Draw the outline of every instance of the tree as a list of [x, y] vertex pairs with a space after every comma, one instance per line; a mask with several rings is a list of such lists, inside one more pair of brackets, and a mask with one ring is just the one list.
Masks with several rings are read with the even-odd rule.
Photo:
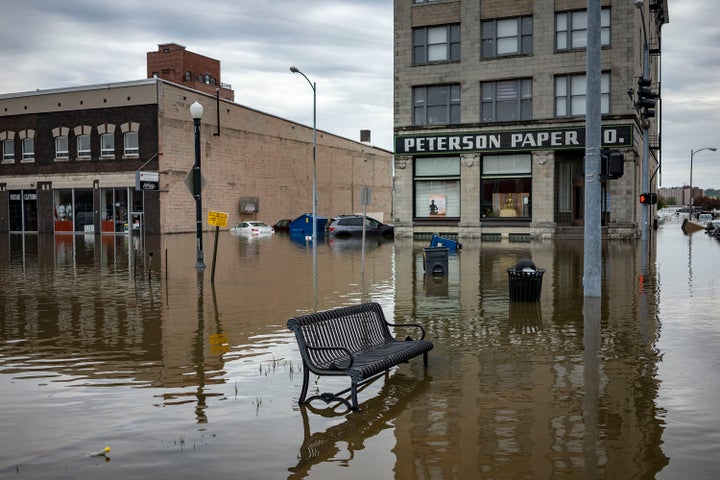
[[694, 205], [700, 207], [704, 210], [714, 210], [720, 208], [720, 199], [716, 198], [711, 198], [704, 196], [702, 197], [698, 197], [694, 199]]

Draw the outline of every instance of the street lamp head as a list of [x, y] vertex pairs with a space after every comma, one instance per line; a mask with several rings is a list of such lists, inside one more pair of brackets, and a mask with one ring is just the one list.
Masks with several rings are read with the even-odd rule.
[[708, 148], [710, 151], [714, 151], [713, 152], [717, 151], [717, 148], [715, 147], [710, 147]]
[[290, 71], [294, 73], [298, 73], [300, 72], [298, 68], [294, 66], [290, 66]]
[[644, 5], [644, 0], [635, 0], [634, 3], [635, 7], [639, 9], [641, 9]]
[[197, 101], [195, 101], [190, 107], [190, 113], [192, 118], [195, 119], [201, 119], [204, 111], [203, 106]]

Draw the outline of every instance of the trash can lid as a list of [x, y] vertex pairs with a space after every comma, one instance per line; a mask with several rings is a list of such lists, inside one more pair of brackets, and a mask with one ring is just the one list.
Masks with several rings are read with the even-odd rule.
[[537, 268], [533, 261], [530, 259], [521, 259], [515, 266], [515, 271], [533, 271], [537, 270]]

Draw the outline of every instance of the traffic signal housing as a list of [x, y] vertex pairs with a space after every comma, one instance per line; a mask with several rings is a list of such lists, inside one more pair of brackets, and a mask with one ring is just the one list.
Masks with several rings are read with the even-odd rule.
[[602, 150], [601, 155], [601, 177], [604, 179], [618, 179], [622, 177], [624, 173], [624, 155], [621, 151], [613, 150]]
[[648, 205], [652, 205], [657, 203], [657, 193], [644, 192], [639, 195], [639, 200], [641, 204]]
[[635, 105], [640, 114], [644, 118], [648, 118], [655, 117], [655, 112], [656, 100], [659, 96], [659, 94], [652, 91], [650, 87], [651, 85], [651, 79], [642, 77], [638, 78], [637, 100]]

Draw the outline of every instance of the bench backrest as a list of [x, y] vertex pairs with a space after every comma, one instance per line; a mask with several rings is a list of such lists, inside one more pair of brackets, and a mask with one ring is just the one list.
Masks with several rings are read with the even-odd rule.
[[295, 333], [303, 356], [307, 353], [304, 346], [319, 347], [343, 347], [354, 353], [368, 348], [372, 346], [381, 345], [393, 340], [386, 321], [380, 304], [373, 302], [334, 309], [301, 316], [293, 318], [288, 321], [288, 328]]

